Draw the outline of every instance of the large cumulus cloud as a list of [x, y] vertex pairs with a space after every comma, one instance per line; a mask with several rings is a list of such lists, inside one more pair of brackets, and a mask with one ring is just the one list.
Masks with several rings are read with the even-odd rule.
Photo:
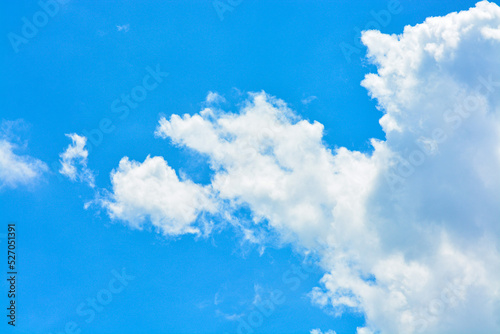
[[401, 35], [386, 35], [376, 31], [365, 32], [362, 39], [368, 48], [368, 57], [377, 67], [377, 73], [368, 74], [362, 84], [384, 112], [380, 122], [386, 134], [386, 140], [372, 140], [373, 151], [368, 154], [340, 148], [332, 149], [322, 140], [323, 124], [302, 120], [282, 101], [263, 93], [253, 93], [238, 113], [227, 113], [209, 106], [198, 114], [161, 118], [155, 134], [208, 157], [214, 174], [210, 185], [202, 186], [180, 179], [161, 157], [147, 158], [144, 163], [132, 162], [125, 158], [113, 175], [113, 191], [103, 203], [113, 217], [138, 225], [147, 217], [167, 234], [196, 232], [196, 219], [204, 212], [225, 217], [243, 205], [251, 210], [255, 227], [265, 223], [300, 250], [317, 252], [326, 274], [310, 295], [315, 303], [339, 315], [347, 310], [365, 313], [367, 324], [358, 333], [492, 333], [500, 331], [500, 253], [499, 249], [500, 187], [500, 7], [484, 0], [470, 10], [427, 19], [424, 23], [406, 28]]

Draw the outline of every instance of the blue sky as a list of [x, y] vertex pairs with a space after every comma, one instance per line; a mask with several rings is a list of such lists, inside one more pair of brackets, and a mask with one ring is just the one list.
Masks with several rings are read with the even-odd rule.
[[[285, 298], [260, 325], [251, 327], [254, 333], [309, 333], [312, 329], [333, 330], [338, 334], [353, 334], [367, 324], [364, 312], [345, 309], [341, 316], [335, 316], [335, 310], [312, 303], [310, 293], [328, 270], [318, 264], [306, 278], [295, 276], [298, 287], [283, 280], [283, 275], [304, 262], [303, 246], [282, 238], [271, 225], [261, 228], [272, 237], [262, 244], [245, 241], [241, 229], [212, 213], [210, 218], [218, 228], [208, 235], [163, 235], [146, 220], [140, 229], [134, 229], [123, 219], [115, 219], [108, 214], [108, 207], [94, 203], [85, 209], [84, 204], [114, 193], [110, 175], [124, 156], [141, 163], [149, 156], [161, 156], [177, 174], [202, 186], [209, 185], [217, 172], [211, 166], [211, 156], [197, 152], [196, 145], [177, 143], [155, 136], [159, 120], [175, 114], [196, 114], [210, 104], [206, 99], [208, 92], [216, 92], [226, 100], [217, 105], [226, 111], [237, 113], [250, 92], [264, 92], [282, 100], [303, 120], [324, 124], [322, 144], [329, 149], [341, 147], [368, 155], [374, 150], [370, 138], [386, 140], [386, 133], [378, 122], [384, 112], [361, 83], [367, 73], [376, 73], [377, 67], [366, 59], [366, 46], [359, 47], [353, 42], [381, 10], [386, 11], [391, 1], [240, 1], [163, 1], [83, 2], [69, 0], [58, 4], [58, 12], [25, 43], [12, 44], [10, 32], [22, 37], [23, 17], [31, 21], [41, 7], [36, 1], [4, 2], [1, 11], [1, 114], [3, 138], [16, 146], [14, 153], [40, 160], [48, 166], [34, 181], [0, 187], [0, 210], [2, 214], [2, 231], [11, 220], [17, 224], [18, 282], [18, 316], [15, 330], [1, 321], [1, 333], [64, 333], [66, 324], [73, 322], [82, 333], [236, 333], [243, 319], [255, 311], [255, 298], [268, 300], [272, 291], [280, 290]], [[400, 12], [392, 15], [379, 29], [384, 34], [402, 33], [405, 26], [421, 23], [427, 18], [474, 7], [475, 1], [402, 1]], [[61, 154], [72, 142], [65, 134], [87, 136], [88, 157], [85, 166], [95, 175], [95, 188], [59, 174]], [[122, 291], [112, 294], [112, 301], [91, 319], [78, 313], [77, 308], [89, 298], [95, 298], [123, 270], [132, 277]], [[157, 85], [123, 117], [113, 106], [114, 101], [135, 90], [153, 70], [169, 73], [156, 81]], [[233, 211], [235, 219], [252, 220], [244, 204]], [[341, 43], [347, 43], [361, 51], [348, 57], [342, 52]], [[232, 7], [219, 16], [214, 4]], [[99, 130], [104, 118], [110, 131], [106, 134]], [[3, 237], [0, 247], [7, 248]], [[8, 302], [4, 295], [2, 305]]]

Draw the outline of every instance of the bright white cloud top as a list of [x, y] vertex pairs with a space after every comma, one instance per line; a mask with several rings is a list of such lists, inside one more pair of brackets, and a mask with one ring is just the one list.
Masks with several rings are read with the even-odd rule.
[[87, 140], [86, 136], [81, 136], [74, 134], [66, 134], [67, 137], [71, 138], [72, 142], [60, 156], [61, 167], [59, 171], [61, 174], [66, 176], [73, 181], [79, 180], [78, 181], [87, 183], [90, 187], [94, 187], [95, 185], [93, 172], [87, 168], [88, 151], [85, 147]]
[[368, 48], [368, 56], [378, 69], [378, 74], [368, 74], [362, 84], [384, 112], [380, 122], [386, 134], [386, 141], [372, 140], [373, 151], [368, 153], [328, 148], [322, 140], [323, 125], [302, 120], [280, 100], [261, 92], [253, 94], [237, 114], [208, 108], [198, 114], [161, 118], [155, 134], [208, 156], [214, 175], [209, 186], [198, 185], [189, 180], [180, 180], [162, 157], [149, 157], [142, 163], [122, 159], [117, 170], [112, 173], [113, 192], [102, 202], [112, 217], [125, 220], [135, 227], [143, 226], [146, 217], [166, 235], [198, 232], [204, 213], [224, 216], [243, 205], [251, 208], [256, 226], [265, 223], [299, 249], [318, 253], [326, 273], [319, 286], [311, 292], [311, 298], [317, 304], [338, 314], [346, 310], [364, 312], [368, 327], [358, 329], [358, 333], [494, 333], [500, 331], [500, 66], [500, 7], [484, 0], [470, 10], [430, 19], [414, 27], [407, 26], [402, 35], [386, 35], [376, 31], [365, 32], [362, 39]]
[[127, 221], [135, 228], [142, 228], [146, 218], [164, 234], [173, 236], [188, 233], [201, 233], [200, 229], [193, 225], [196, 219], [201, 211], [214, 212], [215, 204], [211, 201], [209, 190], [188, 180], [180, 181], [175, 172], [162, 157], [154, 157], [150, 159], [149, 155], [142, 164], [131, 160], [126, 157], [121, 160], [117, 170], [113, 171], [111, 178], [113, 187], [113, 195], [108, 199], [104, 199], [102, 203], [107, 207], [112, 218], [117, 218]]

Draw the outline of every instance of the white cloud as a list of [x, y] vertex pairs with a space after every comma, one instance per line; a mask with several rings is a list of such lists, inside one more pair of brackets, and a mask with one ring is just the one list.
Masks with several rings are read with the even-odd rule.
[[226, 101], [225, 98], [216, 92], [209, 92], [207, 95], [206, 100], [206, 104], [213, 104], [222, 103]]
[[358, 327], [357, 330], [357, 334], [373, 334], [373, 332], [367, 328], [366, 327], [362, 328]]
[[[204, 187], [179, 179], [161, 157], [154, 158], [162, 176], [146, 161], [142, 164], [121, 160], [119, 171], [113, 174], [115, 212], [109, 204], [111, 214], [130, 221], [149, 216], [154, 225], [177, 226], [175, 234], [189, 232], [201, 211], [214, 212], [224, 206], [223, 218], [243, 205], [251, 210], [255, 228], [266, 224], [300, 249], [317, 253], [326, 272], [319, 286], [310, 293], [314, 302], [338, 315], [347, 310], [363, 312], [368, 324], [357, 333], [428, 333], [455, 334], [475, 332], [494, 333], [500, 331], [500, 224], [500, 93], [500, 45], [494, 31], [500, 24], [500, 7], [484, 0], [470, 10], [427, 19], [423, 24], [406, 27], [402, 35], [385, 35], [375, 31], [364, 32], [362, 39], [379, 73], [367, 75], [363, 84], [385, 113], [380, 122], [386, 134], [386, 141], [372, 140], [373, 152], [369, 154], [338, 148], [331, 150], [322, 142], [323, 124], [301, 120], [282, 101], [261, 93], [252, 94], [239, 113], [202, 113], [161, 119], [155, 134], [207, 156], [214, 173], [211, 184]], [[174, 195], [165, 196], [168, 188], [181, 203], [193, 202], [188, 215], [176, 214]], [[140, 171], [140, 177], [133, 177], [131, 171]]]
[[235, 314], [237, 313], [229, 314], [225, 313], [217, 309], [216, 311], [216, 315], [222, 317], [228, 321], [236, 321], [240, 319], [245, 315], [243, 314]]
[[14, 188], [20, 185], [28, 185], [39, 179], [44, 172], [48, 171], [47, 165], [42, 161], [26, 155], [18, 155], [13, 151], [21, 150], [21, 147], [15, 143], [15, 139], [13, 133], [13, 127], [17, 127], [18, 122], [3, 121], [0, 133], [0, 189], [5, 187]]
[[59, 172], [74, 181], [78, 180], [86, 183], [93, 188], [95, 185], [93, 172], [87, 168], [88, 151], [85, 147], [87, 139], [85, 136], [80, 136], [76, 134], [66, 134], [67, 137], [71, 138], [72, 142], [60, 156], [61, 160], [60, 159], [61, 167]]
[[307, 105], [311, 103], [313, 101], [317, 99], [317, 97], [315, 96], [309, 96], [309, 97], [302, 99], [301, 102], [302, 104]]
[[28, 156], [15, 155], [14, 151], [18, 146], [4, 139], [0, 139], [0, 188], [7, 187], [14, 188], [20, 185], [26, 185], [31, 183], [40, 177], [45, 172], [48, 170], [46, 164], [39, 160]]
[[336, 332], [332, 330], [329, 330], [325, 332], [323, 332], [319, 329], [314, 329], [310, 331], [310, 334], [336, 334]]
[[161, 157], [149, 157], [142, 163], [131, 161], [126, 157], [121, 160], [118, 169], [112, 172], [111, 178], [113, 187], [113, 195], [102, 200], [102, 204], [107, 208], [111, 217], [125, 221], [135, 228], [142, 228], [147, 217], [163, 234], [173, 236], [188, 233], [196, 233], [205, 232], [209, 226], [195, 226], [194, 224], [201, 211], [214, 212], [216, 208], [210, 197], [210, 190], [195, 184], [191, 180], [180, 181], [174, 170], [168, 166], [166, 161]]
[[214, 297], [214, 305], [217, 305], [223, 302], [223, 298], [220, 295], [220, 290], [218, 291], [217, 292]]
[[119, 31], [128, 32], [130, 28], [130, 24], [126, 24], [122, 25], [117, 25], [116, 27], [118, 32]]
[[[364, 184], [375, 176], [371, 169], [369, 158], [360, 153], [352, 154], [344, 148], [338, 149], [334, 154], [322, 144], [323, 126], [317, 122], [311, 123], [298, 119], [283, 101], [272, 98], [263, 93], [254, 94], [239, 114], [220, 114], [216, 119], [185, 115], [182, 118], [174, 114], [170, 120], [161, 119], [156, 133], [164, 137], [170, 137], [174, 143], [186, 146], [210, 157], [212, 166], [216, 173], [212, 181], [212, 186], [221, 200], [228, 201], [235, 205], [246, 203], [252, 208], [256, 221], [266, 220], [290, 240], [299, 234], [306, 246], [317, 246], [316, 238], [325, 230], [329, 228], [333, 215], [331, 211], [337, 201], [345, 202], [349, 205], [359, 206], [361, 213], [361, 204], [351, 204], [351, 200], [363, 195], [368, 189]], [[344, 174], [349, 175], [350, 180], [346, 180]], [[346, 191], [348, 184], [351, 188]]]
[[252, 303], [255, 306], [261, 304], [262, 304], [264, 290], [262, 286], [258, 284], [254, 284], [254, 297]]

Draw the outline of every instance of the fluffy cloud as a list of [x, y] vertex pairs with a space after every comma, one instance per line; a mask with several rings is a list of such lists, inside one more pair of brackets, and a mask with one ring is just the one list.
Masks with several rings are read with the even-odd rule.
[[216, 92], [210, 92], [207, 95], [205, 104], [206, 103], [207, 105], [214, 104], [222, 103], [226, 101], [224, 97], [220, 95]]
[[26, 155], [17, 155], [14, 151], [19, 149], [19, 145], [16, 144], [11, 131], [19, 122], [14, 122], [2, 121], [2, 129], [0, 132], [0, 189], [6, 187], [14, 188], [20, 185], [28, 185], [40, 178], [41, 175], [49, 169], [46, 164], [39, 160]]
[[228, 113], [208, 107], [198, 114], [161, 118], [156, 132], [157, 136], [170, 139], [174, 144], [192, 149], [208, 157], [214, 174], [210, 186], [201, 186], [188, 181], [181, 181], [161, 157], [149, 158], [142, 164], [122, 159], [119, 169], [112, 174], [113, 187], [112, 200], [105, 203], [112, 215], [139, 227], [146, 217], [169, 234], [191, 233], [201, 212], [222, 212], [223, 219], [242, 206], [251, 209], [254, 227], [267, 225], [301, 250], [317, 253], [326, 272], [319, 286], [309, 294], [314, 302], [338, 315], [347, 310], [364, 313], [367, 323], [358, 333], [491, 333], [500, 331], [500, 224], [500, 72], [500, 42], [497, 37], [500, 24], [500, 7], [484, 0], [470, 10], [429, 19], [413, 27], [407, 26], [401, 35], [386, 35], [376, 31], [364, 32], [362, 39], [368, 48], [368, 57], [377, 67], [377, 73], [367, 75], [362, 84], [384, 112], [380, 123], [386, 133], [386, 141], [372, 140], [373, 151], [369, 154], [338, 148], [332, 150], [322, 141], [323, 124], [302, 120], [280, 100], [263, 93], [252, 94], [239, 113]]
[[59, 172], [74, 181], [78, 180], [89, 184], [92, 188], [95, 186], [94, 181], [95, 178], [92, 171], [87, 168], [88, 151], [85, 147], [87, 139], [85, 136], [80, 136], [76, 134], [66, 134], [67, 137], [71, 138], [72, 142], [63, 153], [60, 154], [60, 159], [61, 167]]
[[201, 211], [214, 212], [216, 208], [215, 204], [210, 200], [210, 190], [195, 184], [191, 180], [180, 181], [174, 170], [170, 168], [162, 157], [149, 157], [142, 163], [131, 161], [126, 157], [121, 160], [118, 169], [112, 172], [111, 178], [113, 187], [113, 194], [102, 200], [102, 204], [107, 208], [111, 217], [125, 221], [135, 228], [142, 228], [146, 218], [164, 234], [173, 236], [188, 233], [196, 233], [205, 232], [210, 226], [209, 222], [203, 226], [204, 231], [200, 231], [200, 227], [193, 225]]

